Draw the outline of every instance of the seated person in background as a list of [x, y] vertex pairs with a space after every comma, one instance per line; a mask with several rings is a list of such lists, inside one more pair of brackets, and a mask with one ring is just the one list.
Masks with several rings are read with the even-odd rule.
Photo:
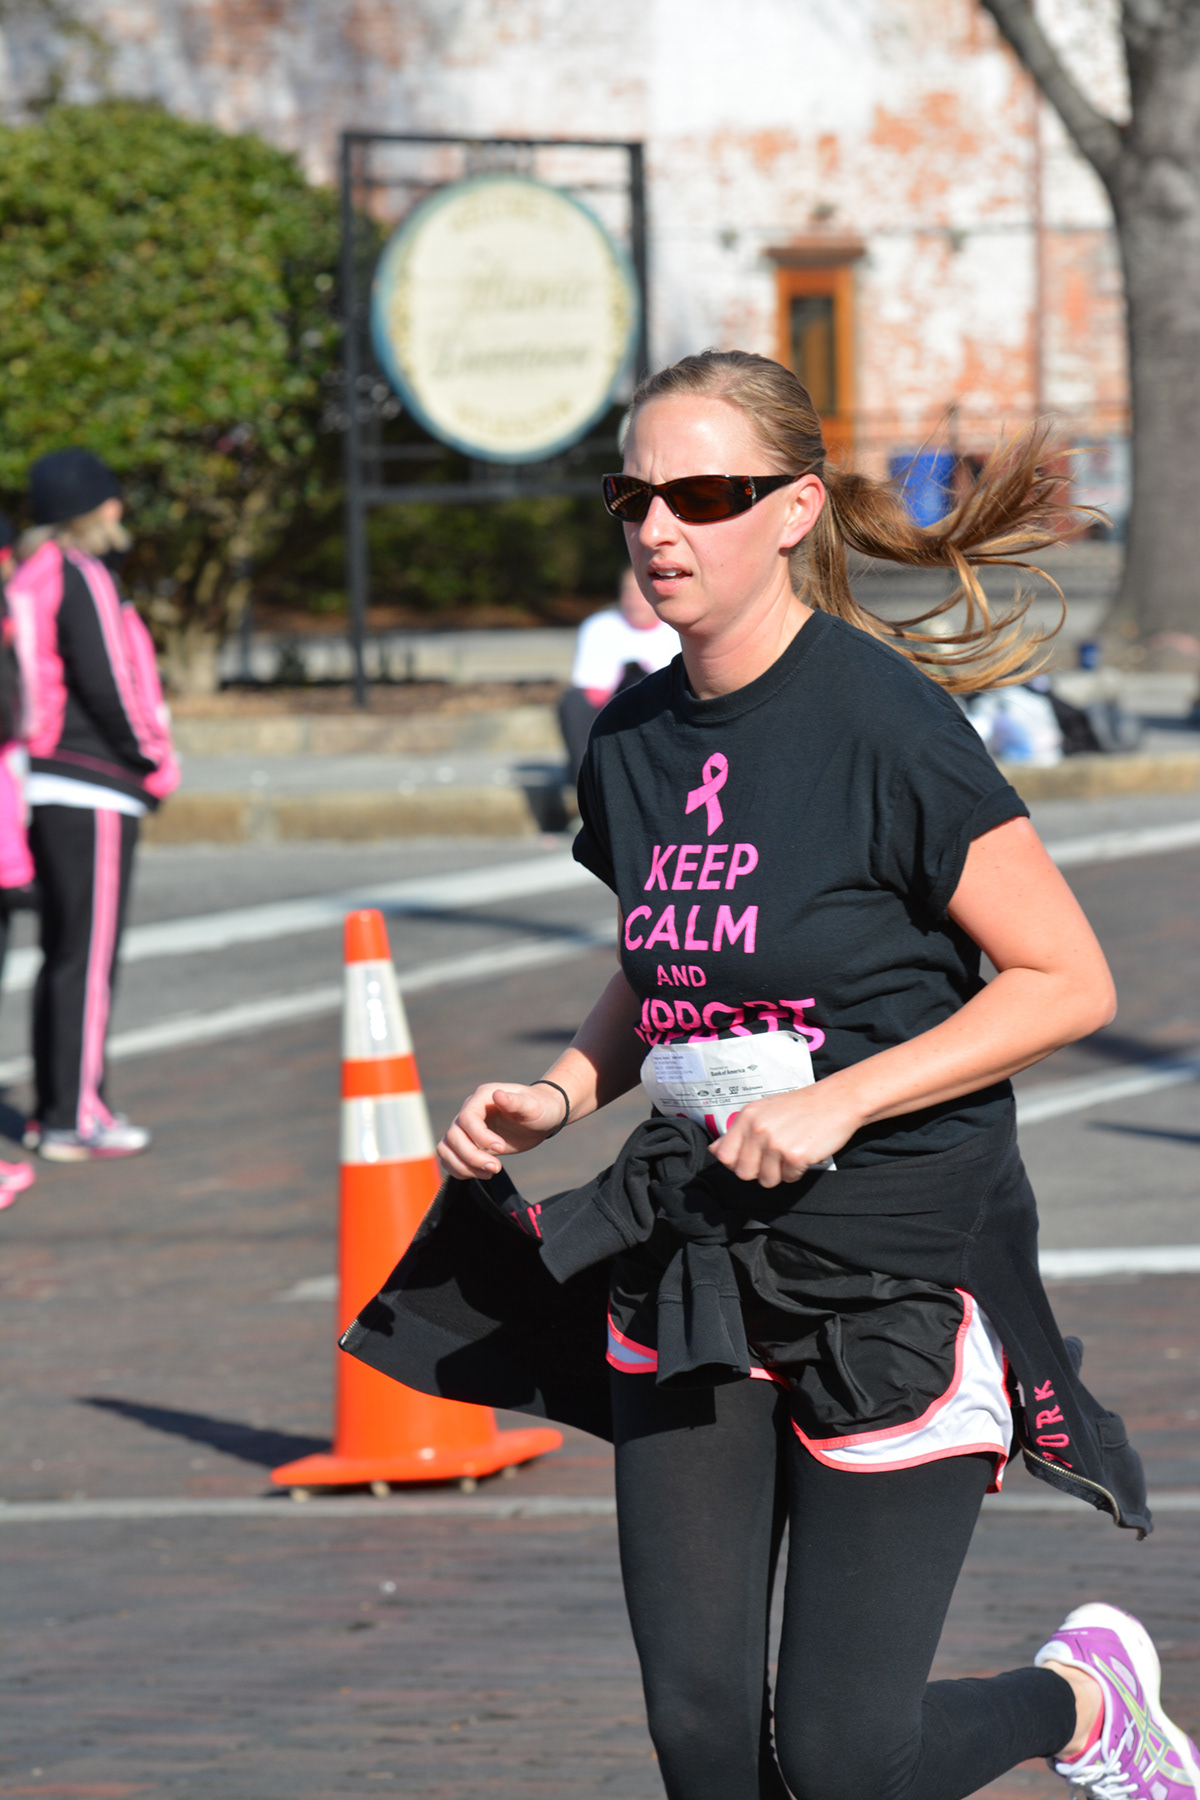
[[680, 650], [679, 638], [674, 629], [659, 620], [652, 606], [642, 595], [632, 569], [627, 569], [622, 578], [617, 605], [588, 617], [579, 630], [570, 684], [559, 704], [559, 721], [568, 755], [571, 782], [575, 783], [595, 717], [612, 696], [667, 665]]

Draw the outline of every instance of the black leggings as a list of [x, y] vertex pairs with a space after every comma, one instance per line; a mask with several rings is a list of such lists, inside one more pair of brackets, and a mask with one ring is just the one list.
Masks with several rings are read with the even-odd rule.
[[[620, 1556], [628, 1608], [642, 1670], [651, 1733], [669, 1800], [787, 1800], [944, 1800], [960, 1800], [1026, 1758], [1057, 1753], [1075, 1731], [1075, 1703], [1070, 1685], [1052, 1671], [1027, 1668], [993, 1677], [928, 1683], [929, 1668], [992, 1470], [991, 1458], [967, 1455], [884, 1474], [829, 1469], [803, 1448], [791, 1428], [785, 1399], [773, 1383], [755, 1379], [704, 1390], [663, 1390], [652, 1377], [613, 1373]], [[783, 1623], [774, 1706], [774, 1750], [767, 1682], [768, 1626], [773, 1578], [785, 1521], [790, 1526]]]

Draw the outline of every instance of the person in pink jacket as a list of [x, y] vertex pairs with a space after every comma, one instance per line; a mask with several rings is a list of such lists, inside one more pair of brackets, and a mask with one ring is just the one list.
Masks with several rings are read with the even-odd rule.
[[32, 466], [30, 488], [34, 529], [21, 539], [22, 563], [8, 587], [25, 701], [23, 735], [29, 756], [27, 798], [32, 816], [30, 839], [41, 896], [43, 964], [34, 994], [33, 1045], [37, 1099], [24, 1141], [48, 1160], [67, 1162], [135, 1154], [151, 1141], [148, 1132], [109, 1108], [104, 1095], [105, 1054], [112, 990], [141, 818], [177, 786], [179, 778], [150, 635], [132, 605], [124, 601], [105, 559], [128, 547], [119, 484], [108, 466], [84, 448], [51, 451]]
[[[0, 973], [6, 956], [11, 912], [34, 903], [34, 870], [25, 827], [26, 810], [23, 789], [25, 753], [17, 738], [19, 719], [19, 679], [12, 647], [14, 632], [5, 597], [5, 585], [16, 564], [13, 551], [14, 534], [9, 520], [0, 514]], [[0, 1161], [0, 1210], [6, 1209], [34, 1182], [35, 1172], [28, 1163]]]

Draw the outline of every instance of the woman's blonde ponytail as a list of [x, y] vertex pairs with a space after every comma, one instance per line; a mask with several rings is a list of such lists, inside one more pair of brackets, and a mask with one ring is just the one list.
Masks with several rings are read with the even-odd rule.
[[[893, 485], [828, 464], [819, 421], [808, 393], [793, 373], [777, 363], [749, 353], [709, 351], [684, 359], [639, 384], [630, 412], [653, 398], [694, 393], [722, 399], [746, 412], [777, 472], [814, 473], [822, 479], [829, 496], [816, 524], [795, 554], [792, 576], [801, 598], [888, 643], [950, 691], [969, 691], [1026, 680], [1045, 660], [1040, 647], [1059, 629], [1066, 611], [1058, 585], [1025, 560], [1079, 530], [1082, 514], [1062, 501], [1061, 453], [1048, 423], [1036, 423], [993, 451], [968, 496], [932, 527], [915, 524]], [[847, 569], [847, 547], [869, 558], [893, 561], [910, 567], [953, 571], [957, 582], [947, 597], [907, 620], [883, 620], [854, 598]], [[1042, 576], [1057, 593], [1064, 612], [1051, 633], [1028, 631], [1025, 620], [1033, 595], [1018, 593], [1004, 615], [995, 619], [976, 570], [990, 566], [1009, 566]], [[961, 606], [965, 616], [958, 622], [947, 617]]]
[[56, 524], [30, 527], [20, 535], [16, 547], [16, 555], [19, 562], [27, 561], [44, 543], [53, 539], [65, 549], [76, 549], [97, 557], [102, 557], [111, 552], [128, 550], [132, 543], [131, 535], [119, 518], [111, 518], [102, 506], [87, 513]]

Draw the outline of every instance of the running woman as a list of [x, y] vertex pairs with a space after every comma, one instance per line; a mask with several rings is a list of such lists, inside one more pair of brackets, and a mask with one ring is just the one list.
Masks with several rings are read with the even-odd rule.
[[[1196, 1747], [1161, 1711], [1156, 1651], [1140, 1623], [1106, 1603], [1080, 1605], [1027, 1667], [986, 1679], [928, 1683], [930, 1665], [985, 1491], [997, 1486], [1015, 1434], [1033, 1471], [1146, 1529], [1139, 1468], [1119, 1424], [1061, 1370], [1042, 1381], [1029, 1370], [1058, 1338], [1029, 1253], [997, 1255], [996, 1218], [1023, 1216], [1033, 1244], [1033, 1202], [1014, 1147], [1011, 1075], [1110, 1021], [1116, 1001], [1100, 945], [1013, 793], [947, 691], [1021, 678], [1031, 647], [1013, 623], [992, 624], [970, 561], [1011, 558], [1046, 545], [1066, 528], [1037, 431], [996, 455], [969, 498], [935, 528], [916, 528], [888, 487], [829, 466], [811, 399], [788, 370], [750, 354], [705, 352], [645, 380], [634, 397], [622, 474], [604, 481], [644, 596], [682, 638], [682, 658], [611, 702], [595, 725], [581, 776], [577, 857], [617, 893], [622, 963], [568, 1050], [530, 1087], [489, 1081], [468, 1097], [438, 1149], [446, 1172], [497, 1196], [503, 1155], [526, 1150], [643, 1081], [666, 1131], [707, 1132], [714, 1169], [703, 1221], [679, 1214], [668, 1192], [648, 1234], [625, 1230], [619, 1160], [597, 1203], [626, 1246], [612, 1264], [608, 1335], [623, 1580], [660, 1767], [670, 1800], [957, 1800], [1035, 1755], [1095, 1800], [1180, 1800], [1200, 1794]], [[958, 636], [887, 627], [856, 604], [846, 578], [846, 545], [870, 555], [955, 570], [974, 611]], [[772, 1729], [765, 1668], [772, 1580], [785, 1522], [791, 1527]], [[998, 973], [980, 980], [981, 950]]]
[[22, 675], [29, 768], [26, 795], [32, 811], [30, 838], [40, 894], [42, 963], [34, 993], [33, 1024], [36, 1106], [24, 1140], [46, 1160], [69, 1162], [137, 1154], [149, 1145], [150, 1133], [106, 1105], [105, 1054], [113, 987], [141, 818], [179, 783], [150, 634], [131, 604], [123, 600], [107, 561], [130, 546], [119, 485], [112, 469], [85, 448], [70, 448], [43, 455], [31, 470], [30, 500], [35, 526], [20, 541], [23, 561], [8, 590]]

